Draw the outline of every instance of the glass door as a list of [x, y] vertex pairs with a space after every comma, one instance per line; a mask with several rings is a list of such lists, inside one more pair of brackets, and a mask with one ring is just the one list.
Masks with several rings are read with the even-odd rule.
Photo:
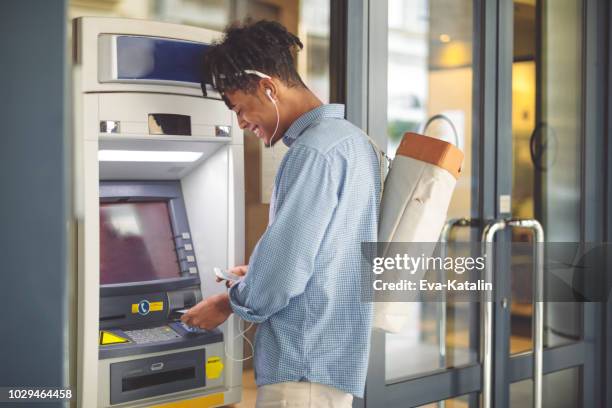
[[[591, 224], [599, 222], [597, 213], [589, 211], [585, 183], [598, 183], [585, 169], [587, 143], [591, 143], [585, 135], [586, 83], [587, 9], [585, 0], [514, 0], [512, 11], [513, 48], [512, 53], [512, 127], [511, 171], [506, 172], [512, 175], [512, 217], [537, 220], [543, 228], [545, 240], [545, 287], [559, 271], [577, 263], [579, 250], [599, 237], [589, 233]], [[532, 277], [535, 270], [530, 258], [514, 250], [507, 271], [510, 299], [508, 311], [509, 321], [508, 345], [503, 350], [507, 357], [509, 391], [496, 399], [499, 403], [512, 407], [531, 406], [540, 399], [543, 407], [575, 407], [598, 406], [597, 348], [596, 343], [600, 304], [575, 301], [573, 297], [549, 292], [542, 300], [534, 296]], [[541, 370], [533, 370], [534, 339], [539, 329], [542, 335], [543, 359]], [[509, 232], [512, 242], [533, 243], [533, 235], [525, 229], [514, 228]], [[538, 328], [533, 325], [535, 306], [534, 300], [543, 302], [543, 318]], [[534, 401], [533, 381], [541, 381], [541, 396]], [[579, 273], [577, 268], [573, 268], [573, 274]]]
[[[486, 302], [414, 302], [407, 305], [410, 321], [400, 334], [373, 332], [370, 365], [364, 403], [365, 407], [575, 407], [600, 406], [601, 371], [601, 315], [600, 304], [574, 301], [572, 297], [549, 298], [535, 296], [534, 277], [538, 270], [533, 257], [520, 252], [522, 248], [545, 248], [543, 262], [547, 275], [552, 261], [570, 264], [577, 261], [566, 249], [580, 247], [601, 239], [596, 224], [604, 212], [585, 197], [603, 181], [588, 169], [589, 151], [594, 151], [586, 113], [591, 90], [588, 64], [593, 38], [585, 34], [594, 30], [585, 23], [593, 17], [593, 5], [585, 0], [506, 0], [490, 1], [451, 0], [388, 0], [388, 152], [394, 152], [405, 131], [422, 131], [422, 124], [432, 115], [443, 114], [457, 129], [458, 146], [465, 152], [464, 171], [457, 185], [441, 240], [456, 242], [477, 242], [495, 221], [504, 227], [494, 238], [503, 249], [495, 256], [494, 271], [496, 296], [490, 311], [492, 332], [485, 332]], [[451, 140], [451, 128], [442, 120], [427, 130], [426, 135]], [[537, 247], [534, 229], [540, 225], [545, 244]]]
[[[480, 158], [483, 145], [480, 124], [473, 124], [476, 106], [480, 106], [481, 100], [475, 91], [479, 87], [477, 41], [478, 22], [481, 11], [472, 0], [388, 0], [387, 152], [392, 156], [406, 132], [423, 133], [423, 126], [433, 115], [442, 115], [444, 119], [433, 122], [426, 130], [426, 135], [445, 140], [458, 146], [465, 154], [461, 176], [458, 180], [448, 214], [449, 220], [444, 235], [446, 240], [469, 242], [479, 235], [481, 204], [479, 199], [481, 180]], [[386, 407], [431, 406], [462, 407], [476, 406], [479, 396], [481, 372], [480, 355], [480, 304], [476, 302], [414, 302], [405, 303], [409, 320], [401, 332], [395, 334], [374, 332], [365, 403], [367, 407]]]

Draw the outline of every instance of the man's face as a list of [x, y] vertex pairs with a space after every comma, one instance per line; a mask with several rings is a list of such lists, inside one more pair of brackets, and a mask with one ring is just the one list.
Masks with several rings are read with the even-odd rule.
[[[240, 90], [224, 93], [232, 110], [236, 113], [239, 125], [241, 129], [247, 129], [253, 132], [259, 138], [263, 140], [265, 144], [269, 146], [277, 124], [277, 112], [275, 107], [271, 100], [264, 94], [263, 88], [258, 87], [254, 93], [248, 93]], [[277, 142], [280, 138], [280, 126], [276, 134], [273, 143]]]

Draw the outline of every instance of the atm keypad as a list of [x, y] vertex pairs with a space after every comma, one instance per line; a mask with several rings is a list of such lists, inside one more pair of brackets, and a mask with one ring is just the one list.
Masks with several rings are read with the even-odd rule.
[[173, 330], [173, 329], [168, 326], [162, 326], [158, 327], [136, 330], [124, 331], [136, 344], [143, 344], [173, 340], [182, 337]]

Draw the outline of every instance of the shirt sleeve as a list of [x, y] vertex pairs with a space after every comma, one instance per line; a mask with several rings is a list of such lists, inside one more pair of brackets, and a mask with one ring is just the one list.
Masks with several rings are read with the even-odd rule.
[[313, 271], [316, 256], [338, 202], [339, 185], [332, 168], [325, 156], [313, 149], [303, 146], [294, 146], [289, 152], [278, 179], [274, 219], [259, 241], [251, 257], [247, 275], [229, 290], [230, 303], [234, 312], [244, 320], [260, 323], [287, 306], [291, 299], [303, 293]]

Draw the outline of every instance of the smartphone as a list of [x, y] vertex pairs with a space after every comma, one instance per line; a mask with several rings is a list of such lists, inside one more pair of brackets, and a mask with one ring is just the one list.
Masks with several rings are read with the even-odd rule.
[[213, 270], [216, 276], [222, 280], [235, 281], [239, 280], [241, 277], [232, 273], [231, 273], [226, 269], [222, 269], [218, 267], [214, 267]]

